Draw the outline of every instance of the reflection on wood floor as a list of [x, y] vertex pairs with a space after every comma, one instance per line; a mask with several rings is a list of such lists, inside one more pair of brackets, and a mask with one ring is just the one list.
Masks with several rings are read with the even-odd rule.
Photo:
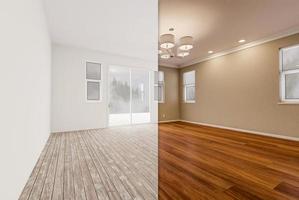
[[216, 199], [222, 200], [231, 199], [244, 199], [253, 200], [257, 199], [272, 200], [276, 200], [299, 199], [299, 142], [289, 141], [233, 131], [179, 122], [159, 124], [159, 200], [172, 199], [194, 199], [198, 200], [205, 199], [211, 200]]
[[157, 125], [138, 125], [134, 126], [94, 130], [58, 133], [52, 133], [20, 197], [21, 200], [56, 199], [84, 200], [121, 199], [143, 199], [148, 200], [157, 198], [158, 185], [157, 180], [158, 161], [157, 154]]

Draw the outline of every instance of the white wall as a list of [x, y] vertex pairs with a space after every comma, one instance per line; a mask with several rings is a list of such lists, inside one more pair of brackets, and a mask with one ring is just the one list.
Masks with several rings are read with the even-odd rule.
[[7, 200], [14, 200], [18, 198], [34, 166], [50, 132], [50, 112], [51, 72], [50, 68], [51, 56], [51, 44], [49, 38], [42, 6], [40, 0], [2, 0], [0, 3], [0, 22], [1, 26], [0, 41], [0, 92], [0, 156], [1, 160], [0, 169], [0, 198]]
[[[157, 70], [157, 62], [150, 62], [135, 58], [131, 58], [123, 56], [109, 54], [97, 51], [55, 44], [52, 51], [52, 118], [51, 122], [52, 132], [89, 129], [106, 127], [108, 121], [107, 116], [107, 85], [108, 69], [109, 65], [116, 65], [140, 68], [147, 68], [151, 70]], [[85, 62], [87, 61], [98, 62], [102, 64], [102, 90], [103, 92], [102, 101], [97, 103], [87, 103], [85, 96]], [[157, 103], [152, 102], [152, 122], [157, 122]]]

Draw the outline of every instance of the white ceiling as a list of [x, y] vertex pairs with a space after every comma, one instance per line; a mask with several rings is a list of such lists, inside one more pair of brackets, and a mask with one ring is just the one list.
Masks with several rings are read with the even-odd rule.
[[46, 13], [48, 21], [50, 34], [53, 42], [56, 43], [86, 48], [93, 49], [113, 54], [127, 56], [152, 61], [157, 59], [158, 21], [158, 0], [71, 0], [44, 0]]
[[160, 34], [169, 33], [168, 29], [172, 27], [176, 30], [172, 33], [176, 35], [176, 40], [185, 35], [192, 35], [195, 39], [195, 46], [190, 56], [181, 59], [177, 58], [170, 59], [166, 61], [160, 59], [160, 64], [172, 66], [181, 66], [194, 60], [198, 60], [206, 58], [210, 56], [207, 51], [211, 50], [215, 53], [228, 50], [239, 46], [238, 39], [246, 39], [246, 43], [255, 41], [299, 27], [299, 0], [159, 0], [159, 30]]

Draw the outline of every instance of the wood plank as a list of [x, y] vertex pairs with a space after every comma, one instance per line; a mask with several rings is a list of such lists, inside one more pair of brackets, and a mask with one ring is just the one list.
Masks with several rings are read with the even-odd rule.
[[107, 171], [104, 167], [97, 155], [97, 153], [98, 152], [94, 151], [93, 144], [89, 143], [88, 142], [87, 147], [89, 152], [93, 160], [98, 173], [102, 181], [110, 199], [116, 199], [120, 200], [121, 199], [120, 195], [117, 190], [113, 182], [109, 177], [109, 175]]
[[82, 133], [80, 135], [78, 134], [80, 148], [84, 157], [85, 161], [91, 176], [97, 195], [100, 200], [109, 200], [109, 197], [107, 192], [100, 177], [94, 164], [94, 162], [90, 156], [83, 138], [85, 135], [86, 134]]
[[123, 184], [115, 171], [113, 160], [108, 157], [110, 155], [108, 154], [103, 153], [104, 149], [96, 143], [92, 137], [90, 137], [89, 140], [92, 145], [95, 149], [94, 149], [97, 154], [96, 154], [101, 162], [110, 179], [118, 192], [122, 200], [123, 199], [130, 199], [132, 198], [130, 194], [127, 190], [125, 186]]
[[93, 181], [89, 170], [85, 160], [84, 155], [80, 146], [78, 133], [75, 136], [75, 143], [80, 165], [82, 177], [84, 185], [86, 197], [87, 200], [97, 200], [99, 199], [97, 195]]
[[82, 177], [79, 158], [76, 150], [75, 137], [75, 133], [71, 133], [70, 136], [71, 151], [72, 161], [72, 168], [74, 183], [74, 191], [75, 199], [86, 200], [86, 196], [85, 192], [84, 185]]
[[50, 135], [47, 141], [45, 146], [42, 151], [36, 164], [25, 186], [19, 198], [19, 200], [27, 200], [29, 197], [33, 187], [38, 175], [41, 168], [43, 162], [46, 157], [46, 155], [49, 151], [49, 147], [51, 142], [52, 142], [52, 137], [54, 137], [54, 135]]
[[[140, 176], [140, 174], [138, 175], [139, 168], [142, 165], [138, 165], [140, 160], [136, 159], [137, 155], [136, 152], [133, 152], [131, 147], [131, 151], [126, 151], [126, 146], [121, 144], [118, 145], [119, 149], [111, 148], [109, 146], [105, 148], [108, 152], [110, 152], [111, 157], [110, 158], [111, 160], [115, 160], [117, 165], [114, 168], [121, 180], [127, 187], [126, 186], [127, 189], [134, 198], [154, 199], [156, 198], [155, 191], [151, 189], [152, 184], [149, 184], [150, 180], [147, 180], [146, 177]], [[102, 140], [100, 141], [95, 138], [94, 139], [98, 144], [100, 146], [105, 145], [103, 144], [108, 143], [108, 141]], [[129, 163], [128, 160], [134, 161], [132, 162], [134, 163]], [[130, 157], [126, 157], [129, 155], [134, 155]], [[102, 152], [107, 155], [107, 152]], [[141, 160], [144, 162], [144, 159]], [[124, 149], [121, 151], [119, 150]]]
[[48, 171], [51, 161], [55, 147], [56, 139], [57, 141], [57, 136], [54, 136], [51, 140], [51, 142], [49, 151], [46, 155], [46, 157], [42, 165], [36, 180], [33, 188], [30, 195], [29, 199], [34, 199], [32, 200], [39, 199], [40, 199], [41, 195], [44, 185], [47, 175]]
[[[159, 199], [219, 199], [223, 200], [240, 199], [265, 199], [290, 200], [298, 199], [299, 177], [299, 142], [290, 141], [203, 126], [179, 122], [162, 124], [159, 127]], [[148, 125], [144, 126], [140, 126], [51, 134], [29, 179], [19, 199], [50, 199], [51, 195], [55, 199], [152, 199], [156, 199], [157, 173], [157, 140], [154, 126]]]
[[61, 142], [61, 146], [58, 157], [58, 161], [55, 174], [52, 175], [56, 177], [55, 178], [52, 198], [54, 200], [59, 200], [63, 199], [63, 195], [64, 175], [64, 165], [65, 147], [65, 133], [62, 133], [60, 137]]
[[253, 200], [261, 200], [263, 199], [245, 190], [240, 189], [238, 186], [232, 186], [234, 187], [229, 188], [225, 193], [236, 199]]
[[145, 200], [157, 199], [158, 195], [157, 178], [158, 165], [157, 136], [157, 125], [138, 125], [140, 126], [79, 131], [75, 131], [51, 134], [47, 143], [20, 197], [23, 199], [70, 199], [87, 200], [106, 199], [116, 200], [147, 199]]
[[71, 200], [75, 199], [74, 183], [74, 179], [72, 165], [72, 157], [70, 139], [70, 134], [72, 133], [65, 133], [65, 153], [64, 158], [65, 156], [64, 163], [64, 193], [63, 191], [64, 196], [64, 200]]
[[273, 189], [275, 189], [275, 190], [280, 192], [281, 193], [291, 197], [298, 198], [299, 200], [299, 187], [297, 187], [288, 183], [284, 182], [281, 183]]
[[58, 157], [61, 145], [61, 141], [60, 139], [61, 135], [57, 135], [56, 138], [57, 138], [56, 141], [54, 153], [52, 157], [52, 158], [47, 175], [47, 177], [43, 187], [43, 190], [41, 195], [41, 199], [45, 200], [48, 199], [52, 199], [53, 188], [55, 179], [55, 178], [56, 177], [52, 175], [54, 174], [55, 176], [57, 164], [58, 160]]
[[[165, 123], [159, 125], [159, 194], [161, 191], [160, 199], [169, 199], [169, 196], [180, 199], [182, 194], [185, 186], [198, 191], [206, 193], [209, 199], [279, 199], [283, 200], [290, 199], [299, 199], [297, 191], [299, 180], [298, 165], [299, 167], [299, 142], [290, 141], [227, 130], [222, 129], [179, 122], [173, 123]], [[206, 197], [202, 197], [197, 194], [185, 193], [184, 199], [206, 199]], [[170, 174], [172, 181], [169, 181]], [[221, 184], [218, 180], [223, 180]], [[164, 172], [168, 169], [168, 173]]]

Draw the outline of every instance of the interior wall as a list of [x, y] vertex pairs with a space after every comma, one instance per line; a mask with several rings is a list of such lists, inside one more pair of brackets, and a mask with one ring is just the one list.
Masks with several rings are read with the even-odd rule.
[[0, 195], [1, 199], [10, 200], [14, 200], [18, 198], [45, 144], [50, 132], [50, 117], [51, 67], [51, 43], [49, 37], [41, 0], [28, 0], [26, 1], [14, 0], [5, 1], [0, 1], [0, 22], [1, 26], [0, 49], [0, 89], [1, 93], [0, 108], [0, 125], [1, 129], [0, 140], [0, 155], [1, 159], [0, 172]]
[[163, 103], [159, 103], [159, 109], [158, 113], [159, 121], [177, 120], [180, 119], [180, 111], [179, 90], [179, 70], [175, 68], [171, 68], [167, 67], [159, 66], [159, 71], [163, 71], [164, 73], [164, 84], [165, 98]]
[[[191, 70], [196, 70], [196, 103], [192, 104], [188, 104], [181, 102], [181, 119], [196, 122], [262, 132], [288, 136], [299, 137], [299, 105], [287, 105], [279, 104], [280, 100], [279, 95], [279, 48], [286, 47], [292, 45], [299, 44], [299, 34], [291, 36], [273, 41], [224, 56], [200, 63], [181, 69], [180, 76], [186, 71]], [[180, 89], [182, 95], [182, 82]]]
[[[128, 67], [142, 68], [146, 68], [153, 71], [158, 69], [157, 62], [151, 62], [129, 57], [114, 55], [92, 50], [56, 44], [54, 44], [52, 54], [52, 118], [51, 122], [52, 132], [56, 132], [100, 128], [105, 128], [108, 124], [108, 108], [107, 104], [108, 98], [107, 94], [108, 87], [107, 82], [109, 65], [116, 65]], [[85, 90], [85, 61], [89, 61], [101, 63], [102, 67], [102, 101], [91, 103], [86, 101]], [[153, 100], [150, 107], [152, 114], [152, 122], [157, 122], [157, 104]], [[152, 84], [151, 93], [153, 93], [153, 81]]]

